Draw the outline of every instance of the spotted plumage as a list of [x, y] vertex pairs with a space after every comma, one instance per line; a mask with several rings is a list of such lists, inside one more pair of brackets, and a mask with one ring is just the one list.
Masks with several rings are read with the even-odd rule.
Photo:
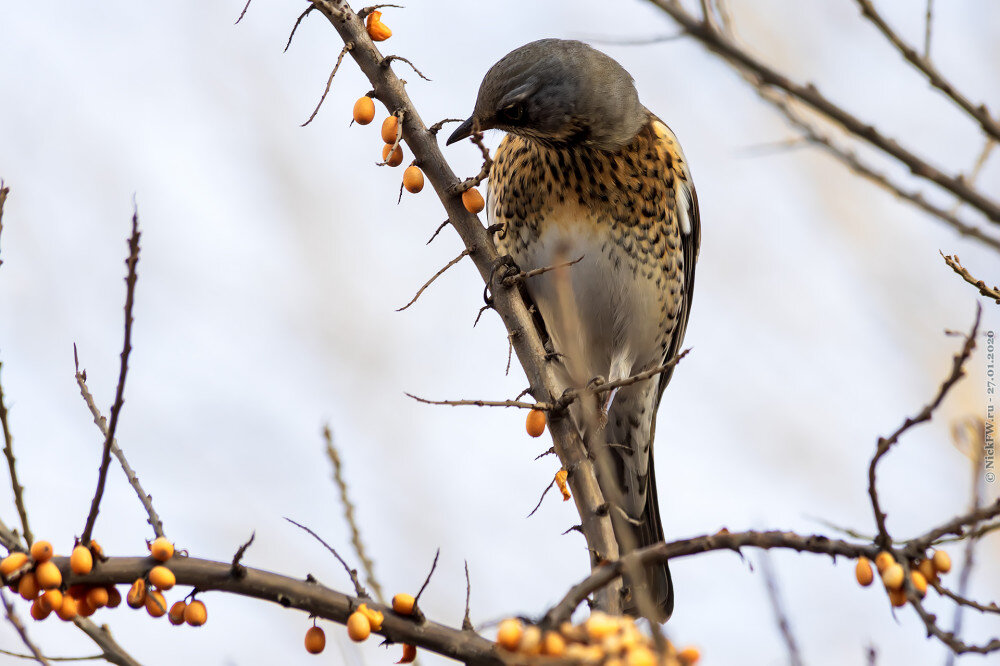
[[[497, 248], [525, 271], [581, 259], [571, 267], [531, 277], [525, 285], [541, 316], [567, 383], [582, 387], [597, 377], [612, 382], [661, 365], [678, 352], [689, 316], [700, 233], [697, 200], [687, 163], [672, 130], [639, 103], [630, 76], [611, 58], [577, 41], [543, 40], [517, 49], [491, 68], [481, 87], [474, 115], [453, 134], [450, 143], [474, 130], [495, 127], [508, 131], [495, 156], [489, 182], [487, 212], [491, 224], [498, 225]], [[575, 405], [572, 412], [581, 430], [600, 437], [613, 453], [623, 509], [632, 523], [617, 521], [618, 542], [640, 547], [663, 540], [651, 455], [656, 412], [671, 371], [612, 393], [609, 404], [597, 405], [598, 419], [588, 418], [587, 406]], [[664, 621], [673, 608], [673, 591], [666, 565], [650, 573], [647, 587]], [[636, 611], [634, 598], [626, 609]]]

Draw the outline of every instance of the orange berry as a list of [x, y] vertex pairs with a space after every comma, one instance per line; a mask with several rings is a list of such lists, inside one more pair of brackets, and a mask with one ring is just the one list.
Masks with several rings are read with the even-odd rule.
[[41, 589], [34, 572], [29, 572], [22, 576], [18, 584], [18, 592], [26, 601], [32, 601], [39, 596]]
[[678, 658], [684, 666], [692, 666], [700, 660], [700, 652], [695, 646], [688, 646], [680, 651], [677, 656]]
[[126, 601], [129, 606], [134, 609], [138, 609], [144, 606], [146, 602], [146, 585], [145, 580], [140, 578], [134, 582], [126, 596]]
[[161, 562], [165, 562], [173, 556], [174, 552], [174, 545], [165, 538], [167, 537], [159, 537], [150, 544], [150, 553], [153, 558]]
[[30, 616], [37, 621], [45, 620], [52, 611], [52, 607], [44, 603], [42, 596], [34, 600], [30, 608]]
[[102, 548], [98, 542], [91, 540], [89, 545], [89, 549], [90, 549], [93, 556], [103, 561], [104, 556]]
[[628, 652], [626, 659], [626, 666], [655, 666], [656, 660], [652, 651], [645, 647], [638, 646]]
[[381, 18], [382, 12], [373, 9], [366, 18], [366, 30], [373, 41], [378, 42], [385, 40], [392, 36], [392, 31], [381, 22]]
[[618, 624], [616, 619], [602, 612], [596, 611], [585, 621], [585, 626], [587, 633], [592, 640], [599, 641], [604, 639], [618, 631]]
[[381, 136], [384, 142], [391, 145], [395, 142], [397, 136], [398, 124], [398, 118], [394, 115], [389, 115], [383, 122], [381, 129]]
[[889, 599], [893, 607], [903, 607], [907, 602], [907, 597], [905, 591], [901, 589], [889, 589]]
[[371, 625], [366, 615], [360, 611], [356, 611], [349, 616], [346, 624], [349, 637], [356, 642], [361, 642], [367, 639], [371, 631]]
[[882, 575], [886, 568], [895, 562], [894, 557], [888, 551], [881, 551], [876, 557], [875, 562], [878, 573]]
[[151, 617], [158, 618], [166, 614], [168, 608], [163, 594], [158, 590], [149, 590], [146, 595], [145, 604], [147, 611]]
[[544, 411], [536, 409], [530, 409], [526, 418], [526, 429], [528, 434], [532, 437], [539, 437], [544, 433], [546, 425], [546, 416]]
[[871, 564], [867, 557], [862, 556], [858, 558], [856, 566], [856, 579], [861, 586], [866, 587], [870, 585], [873, 581], [874, 576]]
[[90, 617], [96, 612], [96, 608], [93, 606], [84, 598], [84, 599], [77, 601], [77, 614], [82, 617]]
[[171, 624], [176, 626], [184, 623], [184, 615], [187, 605], [185, 601], [181, 600], [174, 603], [170, 608], [168, 612], [168, 619]]
[[413, 596], [405, 593], [395, 594], [392, 600], [392, 607], [395, 612], [401, 615], [412, 615], [415, 605], [415, 600]]
[[74, 584], [67, 589], [66, 593], [74, 598], [74, 599], [79, 600], [86, 597], [86, 595], [89, 591], [90, 587], [82, 584]]
[[204, 603], [198, 600], [194, 600], [188, 604], [184, 612], [184, 619], [187, 624], [195, 627], [204, 625], [207, 620], [207, 610]]
[[164, 591], [171, 589], [176, 583], [176, 578], [173, 572], [165, 566], [157, 565], [150, 570], [149, 575], [149, 580], [151, 584]]
[[395, 662], [397, 664], [406, 664], [411, 663], [415, 660], [417, 652], [416, 646], [412, 644], [403, 644], [401, 657], [399, 661]]
[[62, 606], [64, 596], [60, 590], [56, 589], [51, 589], [44, 592], [38, 599], [39, 603], [50, 610], [56, 610]]
[[937, 572], [931, 559], [921, 559], [916, 563], [915, 567], [924, 577], [928, 581], [936, 581], [938, 577]]
[[424, 175], [420, 168], [415, 165], [411, 165], [406, 168], [403, 175], [403, 185], [408, 192], [415, 193], [419, 193], [422, 189], [424, 185]]
[[70, 560], [70, 566], [73, 573], [80, 575], [85, 575], [91, 572], [93, 565], [93, 556], [90, 550], [86, 547], [82, 545], [78, 545], [73, 549]]
[[109, 594], [107, 589], [103, 587], [94, 587], [89, 590], [86, 596], [87, 603], [91, 606], [97, 609], [107, 606], [109, 601]]
[[497, 638], [496, 642], [503, 648], [509, 651], [515, 651], [520, 644], [524, 629], [522, 622], [514, 618], [510, 618], [502, 621], [498, 628]]
[[113, 586], [106, 587], [108, 594], [108, 600], [106, 606], [113, 609], [119, 606], [122, 600], [121, 595], [117, 588]]
[[919, 596], [922, 598], [926, 595], [928, 584], [927, 580], [919, 570], [911, 570], [911, 581]]
[[951, 559], [947, 552], [940, 550], [934, 550], [932, 557], [932, 562], [935, 570], [939, 573], [948, 573], [951, 568]]
[[64, 595], [62, 603], [60, 607], [55, 610], [59, 618], [64, 621], [71, 621], [77, 616], [79, 603], [76, 599], [68, 595]]
[[324, 631], [319, 626], [312, 626], [306, 631], [304, 642], [306, 651], [312, 654], [317, 654], [322, 653], [325, 648], [326, 640]]
[[902, 566], [897, 563], [893, 563], [886, 568], [882, 574], [882, 580], [888, 590], [897, 590], [901, 588], [903, 584], [905, 575]]
[[363, 96], [356, 101], [353, 110], [353, 117], [354, 121], [361, 125], [367, 125], [373, 120], [375, 113], [375, 106], [371, 97]]
[[462, 193], [462, 201], [465, 209], [474, 214], [480, 213], [485, 207], [485, 202], [480, 192], [476, 188], [472, 188]]
[[384, 614], [379, 611], [370, 608], [365, 604], [361, 604], [358, 609], [358, 611], [364, 614], [369, 621], [371, 630], [377, 631], [381, 629], [382, 623], [384, 620]]
[[37, 565], [35, 571], [35, 575], [39, 586], [43, 589], [50, 589], [59, 587], [62, 582], [62, 575], [58, 567], [52, 561], [45, 561]]
[[10, 554], [0, 562], [0, 572], [6, 577], [24, 565], [28, 560], [28, 554], [20, 551], [15, 551]]
[[42, 541], [35, 541], [31, 548], [31, 556], [35, 561], [39, 563], [47, 561], [52, 557], [54, 553], [53, 548], [50, 542], [42, 540]]
[[558, 632], [550, 631], [545, 634], [543, 641], [542, 648], [542, 653], [549, 656], [558, 657], [562, 656], [566, 648], [566, 641]]
[[390, 156], [390, 152], [392, 145], [387, 143], [383, 148], [382, 153], [382, 158], [384, 163], [391, 167], [399, 166], [403, 160], [403, 151], [401, 146], [397, 146]]

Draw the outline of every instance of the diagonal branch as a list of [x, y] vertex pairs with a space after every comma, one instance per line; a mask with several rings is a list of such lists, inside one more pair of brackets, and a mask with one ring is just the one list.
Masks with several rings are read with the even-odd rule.
[[26, 628], [15, 611], [13, 603], [8, 600], [4, 591], [0, 587], [0, 600], [3, 604], [7, 619], [15, 629], [20, 637], [23, 643], [32, 654], [32, 658], [39, 663], [48, 666], [49, 662], [34, 643], [28, 634]]
[[[118, 460], [130, 484], [137, 494], [148, 516], [148, 521], [157, 537], [165, 536], [162, 523], [152, 503], [152, 497], [145, 492], [135, 472], [127, 460], [116, 439], [111, 440], [111, 452]], [[94, 419], [95, 423], [106, 438], [109, 433], [107, 421], [98, 408], [86, 384], [86, 371], [80, 371], [76, 346], [74, 343], [75, 377], [82, 395]]]
[[439, 277], [449, 269], [461, 261], [461, 259], [472, 254], [475, 248], [466, 248], [461, 253], [433, 275], [416, 293], [414, 297], [407, 304], [396, 310], [398, 312], [404, 311], [416, 302], [422, 293]]
[[[18, 479], [16, 468], [16, 461], [13, 450], [11, 433], [8, 422], [8, 413], [5, 405], [2, 384], [0, 384], [0, 428], [3, 432], [4, 447], [3, 451], [7, 461], [15, 505], [20, 518], [23, 533], [26, 543], [30, 547], [33, 541], [33, 536], [29, 526], [28, 517], [23, 496], [24, 489]], [[0, 369], [2, 369], [2, 363], [0, 363]]]
[[134, 294], [137, 277], [136, 268], [138, 262], [140, 249], [139, 245], [140, 233], [138, 229], [138, 215], [136, 206], [133, 213], [131, 235], [128, 241], [129, 253], [126, 263], [127, 267], [126, 288], [123, 349], [120, 356], [121, 361], [115, 399], [111, 409], [110, 420], [104, 443], [97, 485], [85, 526], [81, 536], [81, 543], [89, 546], [104, 490], [111, 457], [111, 450], [118, 421], [124, 401], [124, 390], [128, 367], [128, 358], [131, 351], [132, 311], [134, 300]]
[[957, 255], [944, 255], [942, 252], [941, 255], [948, 266], [965, 281], [969, 284], [977, 288], [981, 295], [994, 300], [998, 304], [1000, 304], [1000, 287], [995, 286], [989, 287], [984, 281], [974, 278], [969, 271], [962, 266]]
[[931, 8], [928, 4], [925, 40], [925, 55], [921, 55], [896, 32], [888, 24], [870, 0], [855, 0], [859, 6], [863, 17], [871, 22], [903, 57], [928, 79], [929, 83], [944, 94], [979, 124], [985, 134], [995, 140], [1000, 140], [1000, 124], [993, 118], [984, 104], [975, 104], [959, 91], [955, 87], [950, 81], [939, 72], [926, 53], [929, 49], [931, 17], [930, 16]]

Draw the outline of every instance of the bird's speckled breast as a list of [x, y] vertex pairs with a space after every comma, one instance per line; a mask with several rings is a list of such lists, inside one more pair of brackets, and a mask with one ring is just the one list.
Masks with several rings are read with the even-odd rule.
[[[582, 248], [602, 254], [598, 269], [610, 274], [594, 277], [612, 290], [615, 283], [646, 283], [654, 307], [659, 309], [654, 337], [657, 350], [633, 350], [635, 360], [644, 365], [652, 355], [661, 357], [681, 314], [684, 273], [681, 227], [689, 224], [690, 176], [675, 136], [663, 123], [650, 114], [649, 121], [630, 144], [615, 153], [582, 146], [556, 147], [508, 133], [497, 151], [489, 185], [489, 212], [492, 223], [506, 225], [496, 238], [499, 252], [511, 255], [523, 271], [538, 268], [556, 258], [551, 251], [539, 252], [538, 247], [555, 239], [579, 241], [567, 244], [567, 255]], [[618, 281], [613, 273], [625, 272]], [[577, 254], [563, 259], [576, 259]]]

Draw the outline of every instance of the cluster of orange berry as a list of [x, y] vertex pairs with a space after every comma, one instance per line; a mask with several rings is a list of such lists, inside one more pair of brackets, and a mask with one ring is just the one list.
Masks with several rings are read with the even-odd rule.
[[[62, 575], [58, 567], [51, 561], [54, 551], [50, 542], [41, 540], [33, 544], [29, 553], [13, 552], [0, 562], [0, 569], [4, 582], [25, 599], [32, 602], [30, 614], [36, 620], [44, 620], [54, 611], [63, 621], [72, 621], [76, 616], [89, 617], [102, 607], [116, 608], [123, 598], [114, 585], [98, 585], [76, 584], [64, 588]], [[170, 569], [161, 564], [153, 567], [146, 577], [135, 581], [126, 596], [126, 602], [132, 608], [145, 608], [152, 617], [160, 617], [168, 613], [163, 591], [171, 589], [176, 584], [176, 577]], [[169, 618], [172, 624], [203, 625], [207, 619], [207, 610], [202, 602], [195, 600], [189, 603], [180, 600], [169, 609]], [[103, 558], [102, 548], [92, 540], [88, 546], [77, 544], [70, 555], [70, 569], [75, 575], [84, 576], [92, 571], [95, 557]], [[159, 537], [149, 545], [152, 558], [164, 563], [173, 556], [174, 546], [165, 537]]]
[[[370, 608], [365, 604], [361, 604], [348, 618], [346, 624], [348, 636], [355, 642], [363, 642], [370, 636], [371, 632], [380, 630], [384, 619], [384, 614], [377, 610]], [[326, 641], [324, 630], [314, 624], [305, 634], [305, 649], [312, 654], [319, 654], [325, 649]], [[394, 596], [392, 600], [392, 610], [399, 615], [409, 616], [414, 613], [416, 602], [412, 595], [402, 593]], [[404, 644], [401, 660], [396, 664], [405, 664], [413, 662], [416, 657], [416, 647], [411, 644]]]
[[497, 642], [504, 650], [529, 656], [542, 655], [580, 662], [586, 664], [609, 666], [691, 666], [701, 658], [697, 648], [687, 647], [678, 651], [670, 641], [666, 641], [666, 650], [658, 658], [656, 649], [651, 639], [640, 631], [633, 618], [626, 616], [612, 616], [595, 610], [581, 625], [573, 625], [569, 622], [562, 623], [558, 630], [543, 631], [537, 626], [524, 624], [521, 620], [513, 618], [502, 621], [498, 627]]
[[[904, 587], [905, 573], [903, 567], [897, 562], [892, 554], [883, 550], [876, 556], [875, 564], [893, 607], [901, 607], [907, 603], [906, 591]], [[929, 558], [920, 559], [910, 563], [910, 578], [914, 588], [921, 598], [925, 596], [929, 582], [937, 581], [939, 574], [947, 573], [951, 568], [950, 556], [943, 550], [935, 550]], [[870, 560], [865, 557], [860, 557], [856, 564], [855, 572], [858, 583], [866, 588], [875, 580]]]

